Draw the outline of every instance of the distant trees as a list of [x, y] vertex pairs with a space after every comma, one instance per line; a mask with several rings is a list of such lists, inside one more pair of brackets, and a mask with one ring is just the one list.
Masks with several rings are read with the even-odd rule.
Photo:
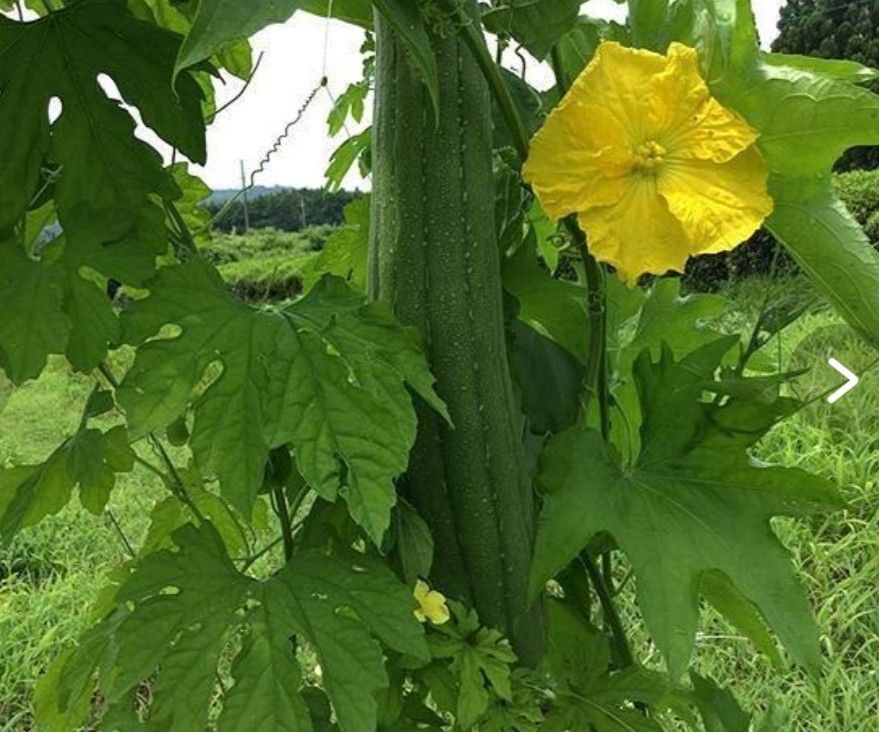
[[[248, 200], [248, 207], [250, 227], [256, 229], [269, 227], [282, 231], [299, 231], [312, 226], [329, 225], [339, 225], [343, 220], [343, 210], [346, 204], [361, 195], [357, 192], [345, 191], [330, 192], [323, 189], [283, 189]], [[240, 199], [215, 222], [215, 228], [224, 231], [243, 231], [245, 227], [244, 209]], [[219, 198], [206, 205], [208, 209], [215, 214], [222, 208], [223, 204]]]
[[[825, 58], [837, 58], [854, 60], [874, 68], [879, 67], [879, 0], [789, 0], [782, 9], [779, 25], [780, 34], [772, 46], [775, 52], [807, 55]], [[843, 158], [838, 166], [840, 170], [879, 168], [879, 147], [854, 148]], [[879, 92], [879, 81], [873, 84], [873, 90]]]

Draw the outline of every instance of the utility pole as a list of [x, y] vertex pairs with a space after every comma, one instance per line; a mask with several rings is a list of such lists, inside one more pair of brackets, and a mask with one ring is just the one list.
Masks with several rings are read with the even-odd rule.
[[240, 160], [240, 166], [241, 188], [243, 192], [244, 229], [245, 234], [249, 233], [250, 223], [249, 217], [248, 194], [246, 180], [244, 160]]

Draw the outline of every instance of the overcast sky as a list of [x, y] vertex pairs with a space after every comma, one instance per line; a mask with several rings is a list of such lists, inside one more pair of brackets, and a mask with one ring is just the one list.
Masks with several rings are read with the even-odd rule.
[[[239, 169], [242, 159], [249, 174], [322, 76], [325, 56], [330, 88], [335, 95], [361, 76], [359, 48], [364, 36], [361, 30], [336, 22], [327, 25], [325, 20], [300, 12], [284, 25], [270, 27], [253, 38], [255, 52], [265, 52], [260, 68], [244, 97], [220, 116], [208, 131], [208, 164], [200, 173], [212, 188], [234, 188], [240, 186]], [[328, 139], [325, 120], [330, 104], [329, 96], [322, 93], [263, 173], [257, 177], [257, 184], [320, 187], [324, 181], [323, 174], [332, 152], [344, 138], [344, 133], [335, 139]], [[760, 0], [754, 3], [764, 45], [768, 45], [777, 35], [776, 25], [783, 0]], [[591, 0], [584, 5], [585, 12], [608, 19], [624, 20], [626, 7], [609, 0]], [[538, 87], [547, 87], [547, 69], [534, 68], [531, 80]], [[232, 97], [241, 85], [231, 82], [219, 92], [220, 101]], [[349, 186], [368, 186], [353, 174], [345, 183]]]

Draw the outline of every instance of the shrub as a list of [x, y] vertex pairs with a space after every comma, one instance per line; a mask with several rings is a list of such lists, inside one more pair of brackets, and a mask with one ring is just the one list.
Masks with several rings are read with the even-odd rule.
[[859, 170], [835, 175], [836, 188], [849, 209], [858, 221], [867, 229], [873, 220], [873, 233], [870, 237], [874, 244], [879, 245], [879, 236], [876, 236], [876, 217], [879, 212], [879, 170], [868, 171]]

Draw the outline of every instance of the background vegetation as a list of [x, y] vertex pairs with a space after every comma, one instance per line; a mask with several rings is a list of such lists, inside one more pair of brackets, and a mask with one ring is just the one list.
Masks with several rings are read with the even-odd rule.
[[[789, 0], [782, 8], [779, 29], [780, 33], [772, 48], [773, 52], [806, 55], [830, 59], [849, 59], [873, 68], [879, 67], [879, 0]], [[848, 152], [838, 163], [838, 170], [863, 169], [876, 169], [879, 165], [879, 147], [861, 147]], [[872, 91], [879, 91], [879, 82], [873, 82]]]
[[[864, 384], [832, 408], [819, 399], [774, 431], [757, 449], [756, 458], [801, 466], [837, 481], [849, 503], [846, 510], [811, 522], [780, 521], [780, 535], [795, 556], [815, 608], [828, 661], [825, 678], [817, 689], [799, 672], [779, 674], [719, 617], [700, 639], [699, 662], [704, 672], [728, 684], [746, 707], [758, 709], [781, 730], [871, 732], [879, 715], [879, 618], [874, 605], [879, 562], [879, 389], [860, 339], [817, 299], [808, 313], [778, 339], [774, 352], [781, 370], [808, 369], [795, 387], [800, 397], [818, 394], [833, 384], [834, 376], [823, 364], [831, 353], [864, 376]], [[87, 615], [105, 576], [118, 566], [147, 538], [149, 506], [158, 492], [154, 477], [141, 468], [123, 478], [103, 519], [96, 519], [75, 505], [21, 534], [0, 555], [0, 732], [30, 730], [34, 684], [50, 660], [89, 624]], [[303, 190], [272, 191], [248, 201], [249, 233], [245, 236], [228, 234], [245, 230], [244, 206], [234, 204], [216, 223], [217, 232], [204, 250], [238, 294], [257, 303], [293, 298], [309, 280], [311, 264], [343, 236], [357, 235], [351, 224], [340, 228], [344, 207], [358, 194]], [[74, 429], [91, 384], [56, 359], [42, 377], [9, 394], [0, 382], [0, 465], [9, 466], [40, 460]], [[732, 254], [697, 259], [689, 268], [686, 282], [691, 289], [720, 291], [731, 303], [719, 324], [733, 331], [746, 330], [769, 297], [809, 290], [770, 235], [762, 232]], [[775, 51], [850, 58], [879, 67], [879, 0], [845, 3], [834, 0], [788, 0]], [[879, 171], [860, 170], [837, 176], [837, 187], [875, 245], [879, 245]], [[850, 153], [844, 166], [879, 167], [879, 152], [874, 148]], [[623, 565], [619, 568], [626, 613], [637, 613]], [[659, 663], [658, 655], [643, 637], [638, 654]], [[217, 214], [226, 198], [219, 196], [208, 205]]]
[[[867, 373], [862, 386], [832, 408], [819, 400], [770, 434], [758, 449], [757, 458], [797, 465], [837, 480], [850, 504], [846, 510], [812, 523], [785, 521], [780, 536], [793, 552], [814, 603], [828, 660], [825, 679], [817, 691], [801, 672], [779, 673], [719, 617], [699, 641], [699, 661], [706, 672], [730, 685], [743, 704], [773, 718], [779, 730], [872, 732], [879, 708], [875, 692], [879, 665], [879, 618], [875, 611], [875, 586], [879, 568], [879, 375]], [[151, 474], [136, 469], [117, 490], [102, 521], [73, 505], [17, 538], [7, 550], [0, 550], [0, 696], [0, 732], [30, 730], [32, 687], [49, 660], [88, 624], [88, 612], [105, 576], [129, 557], [126, 541], [136, 546], [146, 538], [149, 504], [159, 491]], [[0, 454], [7, 465], [43, 458], [74, 426], [90, 388], [87, 379], [71, 374], [59, 359], [40, 379], [16, 390], [0, 413]], [[815, 394], [834, 384], [835, 376], [824, 364], [829, 353], [864, 373], [866, 351], [855, 334], [824, 306], [818, 303], [778, 341], [774, 351], [784, 369], [811, 369], [797, 383], [800, 396]], [[731, 303], [720, 324], [738, 331], [754, 320], [769, 291], [772, 297], [808, 290], [806, 280], [750, 278], [724, 290]], [[622, 584], [626, 611], [635, 614], [631, 582]], [[658, 664], [658, 655], [644, 638], [638, 651]], [[265, 235], [252, 239], [263, 243], [280, 240]], [[219, 257], [225, 242], [221, 237], [215, 245]]]
[[[281, 231], [294, 232], [321, 225], [337, 225], [342, 222], [344, 206], [362, 194], [346, 190], [330, 191], [321, 189], [284, 188], [280, 189], [264, 189], [256, 195], [250, 192], [245, 203], [243, 195], [214, 222], [214, 227], [220, 231], [241, 233], [248, 229], [274, 228]], [[219, 213], [228, 199], [237, 192], [225, 191], [214, 195], [209, 199], [206, 207], [215, 216]]]

